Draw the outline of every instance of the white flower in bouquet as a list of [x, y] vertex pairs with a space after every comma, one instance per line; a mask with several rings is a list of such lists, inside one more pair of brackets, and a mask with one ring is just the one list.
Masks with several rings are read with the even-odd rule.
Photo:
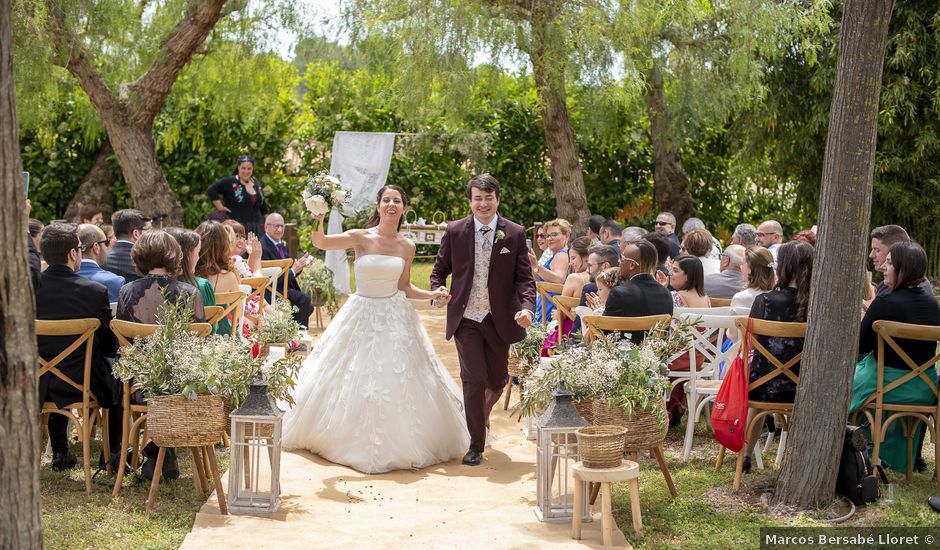
[[305, 200], [305, 205], [309, 212], [315, 217], [327, 214], [330, 210], [330, 207], [322, 195], [314, 195], [313, 196]]
[[[343, 187], [339, 179], [325, 172], [321, 172], [309, 179], [305, 187], [302, 191], [302, 196], [306, 208], [315, 218], [327, 215], [334, 207], [345, 212], [348, 208], [347, 202], [351, 195], [351, 191]], [[313, 225], [314, 230], [319, 229], [319, 220], [314, 220]]]

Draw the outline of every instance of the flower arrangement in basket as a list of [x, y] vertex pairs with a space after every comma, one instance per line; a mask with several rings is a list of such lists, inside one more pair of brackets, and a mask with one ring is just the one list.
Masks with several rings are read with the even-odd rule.
[[538, 323], [533, 323], [526, 330], [526, 335], [524, 339], [518, 342], [511, 344], [510, 349], [509, 376], [525, 376], [531, 367], [538, 362], [546, 334], [544, 327]]
[[278, 393], [277, 397], [288, 401], [300, 363], [300, 358], [285, 358], [262, 370], [262, 361], [253, 357], [251, 341], [214, 335], [205, 338], [199, 337], [189, 329], [193, 312], [187, 300], [181, 300], [163, 305], [157, 316], [157, 322], [162, 326], [150, 336], [137, 339], [129, 349], [125, 349], [113, 367], [114, 375], [123, 381], [131, 382], [142, 391], [148, 401], [148, 431], [156, 444], [163, 447], [203, 446], [219, 440], [226, 424], [225, 403], [239, 402], [247, 395], [251, 381], [258, 371]]
[[340, 308], [336, 289], [334, 285], [333, 272], [326, 266], [325, 262], [319, 259], [314, 259], [296, 278], [298, 285], [303, 292], [314, 298], [316, 304], [325, 307], [330, 317], [334, 317]]
[[540, 365], [528, 375], [518, 410], [524, 414], [529, 414], [547, 405], [558, 382], [562, 380], [574, 395], [575, 402], [592, 401], [591, 420], [594, 425], [624, 425], [641, 417], [645, 420], [650, 420], [657, 431], [665, 435], [666, 421], [664, 398], [671, 386], [668, 376], [668, 360], [676, 353], [689, 345], [691, 332], [697, 321], [672, 324], [662, 323], [649, 332], [641, 344], [635, 345], [617, 333], [611, 333], [594, 341], [591, 345], [568, 348], [558, 354], [553, 362]]
[[290, 348], [297, 345], [302, 335], [304, 328], [294, 319], [293, 314], [298, 309], [287, 301], [276, 298], [273, 305], [266, 308], [264, 321], [260, 329], [255, 332], [253, 339], [260, 345], [262, 357], [267, 355], [267, 348], [271, 345], [284, 345]]
[[[351, 191], [343, 187], [337, 177], [329, 174], [325, 171], [321, 171], [308, 180], [302, 193], [304, 204], [308, 211], [316, 218], [324, 216], [334, 208], [347, 212], [351, 211], [348, 202], [351, 198]], [[317, 230], [319, 226], [319, 219], [314, 219], [312, 229]]]

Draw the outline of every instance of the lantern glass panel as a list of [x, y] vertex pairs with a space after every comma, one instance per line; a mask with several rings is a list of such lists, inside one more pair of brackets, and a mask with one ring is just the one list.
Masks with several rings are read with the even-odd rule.
[[280, 504], [280, 487], [279, 483], [281, 418], [245, 417], [232, 416], [231, 455], [229, 477], [229, 507], [232, 512], [269, 513], [277, 511]]
[[[540, 428], [538, 441], [536, 462], [537, 474], [537, 499], [536, 514], [541, 521], [552, 522], [570, 521], [574, 514], [574, 481], [572, 467], [579, 459], [576, 428]], [[584, 521], [591, 521], [586, 504], [580, 512]], [[587, 502], [586, 485], [583, 503]]]

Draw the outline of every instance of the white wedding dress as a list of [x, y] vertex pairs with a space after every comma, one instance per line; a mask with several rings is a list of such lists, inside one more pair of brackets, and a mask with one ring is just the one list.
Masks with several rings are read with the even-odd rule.
[[285, 413], [282, 440], [284, 449], [307, 449], [335, 463], [343, 464], [365, 473], [379, 473], [399, 469], [416, 469], [447, 461], [465, 452], [469, 446], [469, 434], [466, 426], [461, 391], [440, 361], [418, 316], [403, 292], [398, 290], [398, 282], [405, 262], [401, 257], [370, 254], [358, 258], [355, 264], [357, 289], [329, 325], [302, 366], [294, 395], [295, 405]]

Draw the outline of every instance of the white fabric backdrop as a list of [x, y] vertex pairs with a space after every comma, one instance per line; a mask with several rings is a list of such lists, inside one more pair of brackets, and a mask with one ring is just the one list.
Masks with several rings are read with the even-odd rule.
[[[374, 196], [386, 181], [394, 148], [395, 133], [354, 132], [335, 132], [333, 144], [330, 173], [339, 177], [342, 185], [352, 191], [351, 205], [356, 211], [373, 206]], [[334, 275], [334, 284], [339, 292], [346, 294], [351, 293], [349, 269], [345, 251], [326, 251], [325, 262]], [[344, 217], [336, 208], [330, 214], [327, 234], [341, 233]]]

